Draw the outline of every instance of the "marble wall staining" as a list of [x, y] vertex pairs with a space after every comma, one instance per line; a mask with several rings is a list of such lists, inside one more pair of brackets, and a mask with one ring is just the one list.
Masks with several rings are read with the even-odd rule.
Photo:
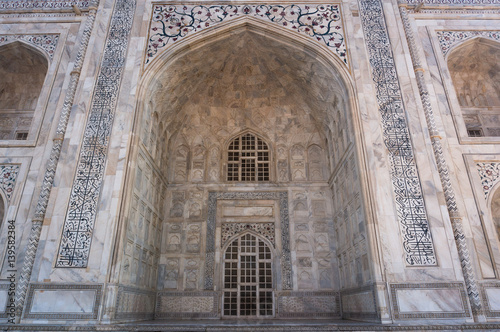
[[[48, 67], [47, 59], [38, 51], [32, 49], [24, 43], [15, 42], [0, 46], [0, 75], [2, 79], [0, 83], [0, 139], [6, 140], [15, 139], [26, 140], [29, 132], [40, 92], [44, 82]], [[48, 37], [36, 39], [34, 36], [31, 40], [35, 44], [39, 44], [44, 39], [50, 47], [47, 49], [53, 51], [54, 44], [54, 40]], [[15, 40], [30, 40], [27, 36], [0, 36], [0, 43]], [[24, 82], [30, 82], [29, 86]]]

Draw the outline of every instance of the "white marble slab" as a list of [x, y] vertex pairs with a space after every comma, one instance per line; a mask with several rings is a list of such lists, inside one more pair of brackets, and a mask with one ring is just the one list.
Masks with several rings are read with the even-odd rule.
[[95, 291], [83, 290], [36, 290], [33, 296], [33, 301], [30, 313], [92, 313], [95, 301]]
[[397, 291], [397, 298], [400, 312], [403, 313], [428, 312], [463, 312], [464, 310], [459, 289], [406, 289]]

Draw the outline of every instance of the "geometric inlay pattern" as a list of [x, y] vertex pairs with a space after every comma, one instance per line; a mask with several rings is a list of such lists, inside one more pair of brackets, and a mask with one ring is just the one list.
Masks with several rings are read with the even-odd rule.
[[360, 11], [365, 38], [368, 49], [373, 80], [375, 84], [377, 100], [382, 119], [384, 145], [388, 149], [391, 168], [391, 177], [394, 190], [398, 218], [402, 229], [404, 251], [406, 264], [414, 266], [423, 265], [436, 265], [436, 259], [425, 208], [420, 181], [415, 160], [403, 103], [401, 90], [398, 79], [381, 2], [377, 0], [359, 0]]
[[0, 165], [0, 190], [2, 190], [4, 194], [7, 199], [7, 203], [9, 202], [12, 195], [15, 183], [20, 167], [19, 165], [12, 165]]
[[477, 163], [476, 166], [481, 180], [482, 188], [484, 192], [485, 199], [487, 199], [488, 195], [493, 187], [499, 182], [500, 176], [500, 162], [483, 162], [481, 163]]
[[469, 39], [476, 37], [483, 37], [494, 40], [500, 41], [500, 31], [436, 31], [437, 35], [443, 55], [446, 55], [451, 48], [455, 45]]
[[148, 64], [157, 55], [159, 50], [194, 32], [197, 32], [228, 20], [243, 16], [250, 16], [272, 22], [310, 37], [324, 44], [333, 51], [347, 64], [347, 56], [341, 17], [340, 12], [340, 5], [305, 5], [301, 4], [285, 5], [276, 4], [270, 5], [186, 5], [172, 5], [154, 4], [153, 9], [152, 21], [150, 27], [148, 44], [145, 63]]
[[50, 59], [52, 59], [56, 48], [59, 37], [59, 34], [45, 34], [41, 35], [0, 35], [0, 45], [16, 40], [20, 40], [31, 44], [37, 47], [42, 49], [46, 52]]
[[217, 200], [236, 200], [240, 199], [245, 200], [279, 200], [279, 206], [281, 229], [281, 241], [282, 245], [280, 261], [282, 277], [282, 290], [293, 290], [290, 245], [289, 221], [288, 200], [288, 192], [209, 192], [208, 203], [207, 229], [206, 246], [205, 273], [204, 288], [207, 290], [213, 290], [214, 285], [215, 263], [215, 257], [216, 247], [215, 243], [217, 207]]
[[87, 266], [100, 191], [103, 179], [107, 151], [122, 74], [125, 65], [126, 53], [135, 7], [135, 0], [117, 0], [112, 16], [110, 28], [106, 41], [103, 58], [98, 76], [91, 107], [85, 130], [75, 178], [72, 188], [68, 210], [64, 224], [63, 231], [56, 263], [56, 267], [83, 267]]

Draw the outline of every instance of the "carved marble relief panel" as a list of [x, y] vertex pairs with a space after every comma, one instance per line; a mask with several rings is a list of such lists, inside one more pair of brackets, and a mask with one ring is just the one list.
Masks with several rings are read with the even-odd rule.
[[365, 226], [365, 220], [361, 198], [360, 186], [357, 167], [355, 161], [354, 151], [351, 149], [348, 153], [347, 157], [332, 179], [333, 203], [334, 214], [333, 221], [335, 232], [337, 255], [341, 283], [340, 288], [352, 288], [361, 286], [371, 280], [369, 268], [368, 248], [366, 240], [367, 236]]
[[[122, 269], [120, 276], [121, 285], [140, 287], [152, 290], [156, 288], [159, 258], [164, 217], [164, 210], [163, 201], [165, 200], [166, 186], [155, 167], [146, 156], [147, 152], [140, 148], [135, 169], [135, 178], [132, 198], [130, 204], [128, 216], [126, 220], [127, 225], [126, 240]], [[180, 236], [176, 242], [173, 236], [168, 239], [171, 243], [175, 243], [180, 247]]]
[[292, 191], [292, 197], [293, 213], [291, 216], [293, 227], [291, 231], [292, 237], [292, 249], [295, 254], [294, 266], [297, 268], [295, 275], [297, 282], [297, 289], [302, 290], [314, 290], [338, 288], [339, 280], [339, 276], [337, 272], [337, 266], [333, 234], [333, 227], [331, 197], [331, 193], [328, 187], [320, 185], [300, 190], [298, 188]]

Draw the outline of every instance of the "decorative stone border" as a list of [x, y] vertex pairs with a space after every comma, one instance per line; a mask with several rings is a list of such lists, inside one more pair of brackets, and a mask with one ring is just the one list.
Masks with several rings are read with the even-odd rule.
[[468, 39], [471, 39], [475, 37], [483, 37], [494, 40], [500, 41], [500, 31], [436, 31], [440, 46], [444, 57], [452, 47]]
[[158, 54], [160, 50], [190, 34], [206, 29], [224, 21], [228, 21], [238, 17], [249, 16], [272, 22], [282, 27], [304, 34], [325, 45], [338, 55], [344, 63], [348, 64], [346, 45], [341, 16], [341, 8], [339, 4], [329, 5], [318, 5], [296, 4], [291, 5], [273, 4], [266, 4], [252, 5], [248, 4], [238, 5], [224, 5], [220, 4], [206, 5], [180, 5], [154, 4], [149, 33], [145, 64], [149, 64]]
[[246, 200], [258, 199], [279, 200], [282, 250], [281, 254], [282, 284], [282, 289], [289, 290], [293, 289], [292, 278], [290, 245], [289, 222], [288, 199], [288, 192], [209, 192], [208, 205], [207, 235], [206, 240], [205, 280], [204, 283], [205, 290], [213, 290], [214, 285], [215, 253], [215, 236], [216, 226], [217, 200], [235, 200], [239, 199]]
[[[98, 312], [100, 307], [102, 294], [102, 285], [100, 284], [93, 285], [81, 284], [70, 284], [72, 283], [65, 284], [49, 283], [51, 284], [43, 283], [31, 283], [29, 286], [24, 314], [23, 318], [36, 319], [80, 319], [85, 320], [98, 318]], [[81, 314], [75, 313], [31, 313], [34, 293], [37, 290], [58, 290], [62, 291], [69, 290], [87, 290], [94, 291], [95, 295], [92, 313], [85, 313]]]
[[52, 10], [65, 9], [72, 10], [72, 5], [77, 5], [80, 9], [89, 8], [90, 1], [82, 0], [84, 1], [69, 0], [65, 1], [57, 0], [20, 0], [10, 1], [2, 0], [0, 3], [0, 11], [10, 11], [14, 10], [18, 11], [31, 10]]

